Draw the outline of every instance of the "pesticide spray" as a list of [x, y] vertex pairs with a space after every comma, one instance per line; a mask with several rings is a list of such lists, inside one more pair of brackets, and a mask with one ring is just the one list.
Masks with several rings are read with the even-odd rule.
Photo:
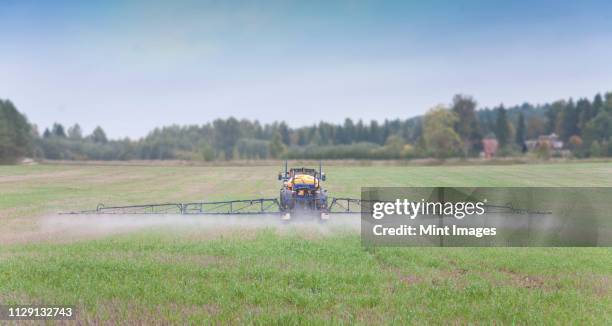
[[109, 235], [151, 231], [162, 232], [194, 233], [228, 235], [234, 233], [255, 232], [263, 230], [270, 230], [280, 234], [313, 234], [326, 236], [328, 235], [348, 233], [355, 234], [360, 232], [360, 219], [353, 216], [339, 216], [329, 221], [323, 223], [315, 220], [295, 220], [289, 223], [279, 220], [278, 214], [260, 215], [255, 216], [243, 214], [231, 215], [186, 216], [182, 215], [108, 215], [72, 214], [68, 215], [50, 215], [42, 218], [39, 224], [41, 232], [49, 234], [64, 234], [71, 237], [101, 237]]

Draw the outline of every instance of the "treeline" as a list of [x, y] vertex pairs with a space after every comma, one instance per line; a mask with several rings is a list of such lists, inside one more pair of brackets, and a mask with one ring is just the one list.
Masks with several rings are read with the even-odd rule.
[[526, 152], [526, 140], [556, 133], [574, 155], [580, 157], [612, 156], [612, 92], [603, 96], [598, 94], [592, 99], [566, 100], [540, 105], [525, 104], [507, 108], [502, 106], [477, 110], [477, 102], [470, 96], [456, 95], [448, 106], [438, 106], [431, 109], [423, 116], [406, 119], [364, 122], [347, 118], [341, 125], [323, 122], [307, 127], [291, 128], [284, 122], [262, 124], [257, 121], [239, 120], [234, 118], [220, 119], [201, 125], [179, 126], [175, 125], [156, 129], [140, 140], [123, 139], [110, 141], [101, 127], [96, 127], [91, 134], [85, 136], [78, 124], [67, 128], [57, 123], [40, 133], [35, 126], [31, 126], [9, 101], [0, 101], [0, 157], [5, 160], [31, 155], [37, 158], [75, 160], [175, 159], [200, 160], [262, 159], [277, 158], [306, 159], [401, 159], [431, 157], [476, 157], [483, 151], [482, 139], [494, 137], [499, 145], [498, 155], [517, 155]]

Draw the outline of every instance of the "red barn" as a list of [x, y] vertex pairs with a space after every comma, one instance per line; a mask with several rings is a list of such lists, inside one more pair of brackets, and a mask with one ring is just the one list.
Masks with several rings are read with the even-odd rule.
[[496, 138], [486, 138], [482, 140], [484, 155], [485, 158], [488, 159], [494, 157], [498, 149], [498, 142]]

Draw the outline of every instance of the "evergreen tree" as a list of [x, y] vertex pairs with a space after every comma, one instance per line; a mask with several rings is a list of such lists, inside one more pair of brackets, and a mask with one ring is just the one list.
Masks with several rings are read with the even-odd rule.
[[291, 141], [289, 128], [285, 122], [284, 121], [280, 123], [278, 128], [284, 144], [288, 146], [291, 145]]
[[31, 154], [32, 144], [32, 134], [30, 125], [27, 120], [26, 117], [19, 112], [10, 100], [0, 100], [0, 161], [5, 162], [10, 162], [21, 157]]
[[91, 140], [96, 143], [106, 143], [108, 140], [104, 131], [100, 126], [97, 126], [93, 131], [90, 137]]
[[545, 133], [547, 134], [558, 133], [558, 122], [562, 111], [565, 106], [565, 101], [555, 101], [545, 113], [547, 119], [546, 124]]
[[345, 144], [349, 144], [357, 141], [356, 138], [356, 130], [355, 125], [351, 119], [350, 118], [346, 118], [344, 122], [344, 127], [343, 125], [344, 132], [344, 136], [345, 138], [343, 143]]
[[612, 111], [612, 92], [606, 92], [604, 96], [605, 99], [603, 105], [602, 110], [605, 110], [609, 112]]
[[519, 146], [523, 147], [525, 140], [525, 134], [526, 132], [525, 121], [523, 113], [520, 113], [517, 125], [516, 136], [516, 142]]
[[378, 144], [382, 144], [384, 140], [383, 138], [382, 140], [382, 133], [379, 126], [378, 122], [376, 120], [372, 120], [370, 123], [369, 131], [369, 135], [367, 139], [369, 141]]
[[578, 114], [574, 102], [570, 99], [564, 107], [560, 119], [560, 124], [558, 129], [558, 133], [560, 137], [563, 141], [568, 141], [572, 135], [579, 135], [578, 124]]
[[465, 155], [467, 155], [470, 150], [477, 148], [481, 141], [481, 137], [478, 119], [475, 112], [477, 104], [475, 100], [472, 97], [463, 95], [455, 95], [453, 99], [452, 110], [456, 115], [458, 119], [454, 126], [454, 129], [463, 141]]
[[58, 123], [54, 123], [52, 127], [52, 135], [56, 137], [62, 138], [66, 138], [66, 135], [64, 127], [60, 124]]
[[71, 139], [77, 140], [82, 139], [82, 132], [81, 128], [79, 124], [76, 124], [69, 128], [68, 129], [68, 137]]
[[586, 99], [580, 99], [576, 104], [576, 110], [577, 110], [576, 114], [578, 118], [578, 130], [581, 134], [589, 120], [591, 120], [594, 116], [594, 109], [590, 102]]
[[599, 109], [600, 110], [603, 108], [604, 104], [601, 94], [597, 93], [593, 100], [592, 106], [593, 110], [592, 115], [595, 116], [599, 113]]
[[495, 132], [500, 148], [502, 148], [508, 145], [510, 140], [511, 134], [510, 125], [507, 118], [506, 111], [503, 105], [499, 105], [501, 106], [497, 109], [496, 132]]

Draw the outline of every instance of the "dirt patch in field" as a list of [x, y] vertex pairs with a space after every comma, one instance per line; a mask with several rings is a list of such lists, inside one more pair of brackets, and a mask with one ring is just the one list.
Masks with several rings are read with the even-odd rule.
[[611, 297], [612, 295], [612, 278], [608, 275], [601, 275], [593, 277], [593, 282], [595, 293], [598, 297]]
[[14, 292], [7, 292], [1, 293], [0, 291], [0, 304], [5, 304], [9, 303], [14, 304], [28, 305], [33, 304], [37, 304], [42, 303], [38, 300], [32, 299], [31, 297], [22, 293]]
[[130, 302], [125, 302], [118, 300], [109, 300], [96, 303], [94, 310], [83, 307], [77, 307], [78, 312], [76, 318], [77, 323], [111, 325], [124, 324], [153, 325], [166, 324], [185, 323], [190, 316], [204, 316], [213, 317], [221, 312], [221, 307], [214, 303], [209, 303], [200, 305], [171, 303], [158, 305], [152, 308]]
[[531, 275], [527, 275], [512, 271], [506, 270], [500, 270], [507, 277], [506, 282], [511, 285], [518, 287], [530, 289], [543, 289], [548, 287], [545, 282], [543, 277]]
[[467, 287], [469, 282], [466, 278], [468, 271], [467, 269], [459, 268], [449, 270], [442, 270], [434, 276], [431, 280], [431, 284], [436, 285], [440, 285], [444, 283], [449, 281], [459, 288], [463, 288]]
[[459, 288], [464, 288], [470, 285], [469, 274], [474, 274], [478, 275], [491, 284], [498, 286], [505, 285], [519, 288], [552, 290], [556, 288], [551, 282], [556, 280], [547, 280], [543, 277], [523, 274], [507, 270], [500, 270], [502, 277], [496, 277], [491, 273], [483, 271], [471, 271], [467, 269], [458, 267], [448, 270], [440, 270], [430, 277], [421, 277], [414, 275], [409, 275], [398, 273], [396, 274], [401, 282], [408, 285], [414, 285], [429, 282], [435, 286], [450, 282]]
[[423, 279], [421, 277], [414, 275], [400, 275], [399, 278], [401, 282], [407, 285], [414, 285], [418, 284], [423, 283]]
[[599, 298], [612, 298], [612, 277], [609, 275], [594, 274], [590, 273], [586, 273], [584, 274], [572, 274], [571, 276], [576, 279], [575, 287], [580, 290], [582, 290], [592, 294]]

